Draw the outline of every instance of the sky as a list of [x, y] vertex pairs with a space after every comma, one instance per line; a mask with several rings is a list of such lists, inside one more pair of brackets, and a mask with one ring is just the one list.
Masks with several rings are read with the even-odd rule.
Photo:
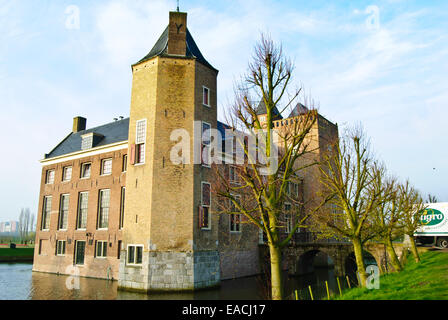
[[[319, 103], [319, 112], [332, 122], [337, 123], [340, 129], [358, 123], [362, 124], [378, 157], [384, 161], [390, 173], [403, 180], [407, 179], [425, 195], [432, 194], [441, 202], [448, 202], [448, 145], [448, 2], [407, 0], [335, 1], [214, 0], [210, 1], [180, 0], [180, 10], [188, 13], [188, 27], [205, 58], [218, 70], [218, 118], [224, 121], [224, 115], [233, 98], [233, 84], [246, 70], [261, 32], [268, 33], [274, 41], [282, 45], [284, 53], [294, 62], [294, 85], [304, 87], [306, 93]], [[18, 218], [21, 208], [29, 208], [36, 214], [39, 197], [41, 167], [40, 160], [71, 132], [73, 116], [86, 116], [88, 128], [111, 122], [118, 116], [129, 116], [132, 75], [130, 66], [148, 53], [168, 23], [168, 11], [176, 9], [176, 0], [98, 0], [94, 1], [72, 0], [0, 0], [0, 93], [2, 152], [0, 159], [2, 171], [0, 221]]]

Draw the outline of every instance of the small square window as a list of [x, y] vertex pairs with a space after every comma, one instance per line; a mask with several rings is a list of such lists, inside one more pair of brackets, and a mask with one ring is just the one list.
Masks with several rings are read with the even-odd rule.
[[95, 256], [97, 258], [106, 258], [107, 256], [107, 248], [108, 242], [104, 241], [96, 241], [96, 245]]
[[127, 259], [127, 263], [131, 265], [138, 265], [142, 264], [143, 248], [143, 246], [141, 245], [129, 245], [128, 248], [128, 252], [127, 250], [128, 255]]
[[56, 255], [59, 256], [64, 256], [66, 251], [66, 241], [64, 240], [58, 240], [57, 242]]

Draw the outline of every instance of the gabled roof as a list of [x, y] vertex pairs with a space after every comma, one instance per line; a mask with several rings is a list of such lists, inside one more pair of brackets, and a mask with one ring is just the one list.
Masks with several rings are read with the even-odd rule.
[[[168, 42], [169, 27], [166, 28], [161, 35], [151, 50], [146, 56], [133, 65], [136, 65], [157, 56], [167, 56]], [[197, 61], [210, 68], [216, 71], [219, 71], [213, 67], [204, 57], [200, 51], [187, 27], [186, 42], [186, 57], [192, 58], [196, 58]]]
[[56, 157], [75, 152], [81, 151], [82, 136], [86, 134], [94, 132], [95, 133], [104, 136], [94, 147], [98, 147], [116, 143], [120, 142], [124, 142], [128, 140], [129, 118], [124, 118], [126, 119], [116, 121], [100, 126], [86, 130], [80, 131], [75, 133], [71, 133], [49, 153], [45, 155], [45, 159]]
[[305, 113], [309, 112], [309, 109], [307, 107], [300, 103], [298, 103], [294, 109], [293, 109], [288, 117], [289, 118], [298, 116]]
[[[262, 99], [254, 113], [258, 114], [256, 115], [263, 115], [267, 114], [267, 111], [266, 106], [263, 99]], [[274, 119], [272, 120], [276, 120], [283, 119], [282, 115], [280, 113], [276, 107], [274, 107], [273, 112]]]

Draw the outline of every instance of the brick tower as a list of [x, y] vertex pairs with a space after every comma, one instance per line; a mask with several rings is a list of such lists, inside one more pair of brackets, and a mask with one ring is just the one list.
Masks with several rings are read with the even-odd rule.
[[[123, 237], [119, 270], [119, 288], [142, 291], [163, 290], [191, 290], [217, 285], [220, 281], [217, 218], [211, 214], [212, 206], [210, 197], [211, 169], [205, 165], [193, 163], [195, 150], [201, 150], [202, 142], [192, 139], [205, 129], [217, 127], [217, 70], [210, 65], [202, 55], [187, 28], [187, 14], [182, 12], [170, 12], [168, 25], [148, 55], [132, 66], [133, 77], [130, 112], [128, 161], [126, 177], [126, 192]], [[175, 165], [170, 159], [172, 147], [180, 141], [171, 141], [172, 132], [178, 129], [188, 131], [190, 146], [189, 154], [181, 155], [189, 162]]]

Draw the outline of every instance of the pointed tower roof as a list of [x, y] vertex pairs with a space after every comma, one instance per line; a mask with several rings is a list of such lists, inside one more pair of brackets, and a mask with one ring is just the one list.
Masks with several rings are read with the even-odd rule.
[[[266, 106], [264, 100], [261, 100], [255, 112], [258, 115], [263, 115], [267, 114], [267, 111]], [[276, 107], [275, 106], [273, 110], [274, 120], [283, 119], [282, 115], [280, 113]]]
[[[170, 37], [170, 25], [168, 25], [159, 38], [151, 50], [146, 56], [136, 63], [133, 66], [148, 60], [154, 57], [159, 56], [170, 56], [168, 48]], [[197, 61], [210, 68], [216, 71], [219, 71], [211, 65], [204, 57], [195, 42], [187, 27], [186, 32], [185, 40], [180, 40], [181, 41], [185, 41], [186, 44], [185, 57], [192, 58], [196, 58]], [[179, 42], [179, 38], [174, 40]], [[181, 14], [187, 14], [185, 13], [178, 13]], [[169, 13], [172, 14], [174, 13], [172, 12]], [[170, 20], [171, 16], [170, 14]]]
[[309, 112], [309, 109], [307, 107], [300, 103], [298, 103], [294, 109], [293, 109], [288, 117], [289, 118], [298, 116], [305, 113]]

